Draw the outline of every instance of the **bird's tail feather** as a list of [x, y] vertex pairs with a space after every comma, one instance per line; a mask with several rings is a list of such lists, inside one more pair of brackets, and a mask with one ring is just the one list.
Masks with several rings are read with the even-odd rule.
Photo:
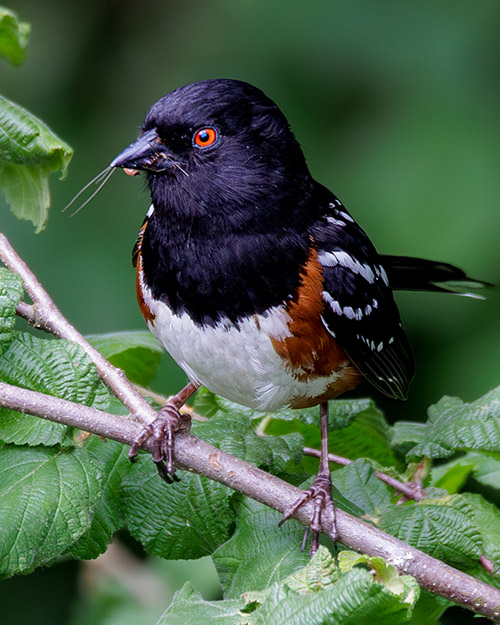
[[452, 293], [479, 299], [486, 299], [481, 295], [475, 292], [480, 289], [493, 286], [491, 283], [470, 278], [463, 270], [451, 264], [411, 257], [388, 255], [382, 255], [381, 260], [388, 276], [391, 287], [395, 290], [410, 290]]

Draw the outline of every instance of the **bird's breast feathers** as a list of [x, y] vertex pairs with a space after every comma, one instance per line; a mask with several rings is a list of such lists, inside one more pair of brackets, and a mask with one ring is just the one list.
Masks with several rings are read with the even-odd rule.
[[361, 379], [361, 374], [352, 365], [326, 328], [321, 317], [322, 308], [321, 289], [322, 270], [314, 251], [306, 264], [298, 292], [292, 302], [274, 307], [262, 314], [251, 315], [235, 323], [222, 319], [213, 325], [196, 324], [186, 312], [173, 312], [166, 303], [154, 298], [144, 279], [139, 252], [137, 266], [138, 297], [141, 309], [152, 332], [186, 373], [190, 379], [233, 401], [262, 411], [274, 411], [286, 406], [297, 408], [315, 405], [355, 387]]

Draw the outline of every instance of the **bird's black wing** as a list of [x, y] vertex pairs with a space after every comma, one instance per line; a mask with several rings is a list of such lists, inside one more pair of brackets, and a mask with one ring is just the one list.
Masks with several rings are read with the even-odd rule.
[[324, 287], [323, 296], [324, 304], [323, 321], [328, 330], [362, 374], [381, 392], [395, 398], [406, 399], [408, 387], [414, 373], [414, 362], [411, 348], [402, 326], [399, 314], [387, 276], [380, 257], [368, 237], [334, 195], [322, 188], [322, 203], [325, 207], [322, 217], [312, 228], [311, 232], [324, 273]]

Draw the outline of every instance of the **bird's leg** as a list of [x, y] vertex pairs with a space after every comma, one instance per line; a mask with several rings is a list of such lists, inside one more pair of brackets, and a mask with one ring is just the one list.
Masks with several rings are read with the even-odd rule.
[[152, 458], [157, 467], [160, 476], [169, 484], [179, 480], [175, 471], [174, 446], [175, 434], [182, 428], [190, 428], [190, 415], [181, 415], [179, 411], [191, 395], [197, 390], [198, 386], [191, 382], [169, 399], [159, 411], [156, 419], [142, 429], [134, 440], [127, 455], [132, 463], [136, 461], [139, 449], [146, 440], [151, 437], [153, 442]]
[[320, 406], [321, 450], [319, 471], [310, 488], [304, 491], [300, 497], [288, 508], [285, 510], [279, 525], [293, 516], [300, 507], [312, 499], [314, 506], [313, 517], [309, 527], [305, 531], [302, 547], [304, 549], [309, 529], [312, 531], [313, 535], [310, 552], [312, 556], [317, 551], [319, 544], [319, 536], [321, 529], [322, 512], [329, 507], [332, 512], [334, 526], [333, 531], [333, 536], [336, 537], [335, 518], [335, 508], [332, 497], [331, 490], [332, 489], [328, 458], [328, 402], [324, 402]]

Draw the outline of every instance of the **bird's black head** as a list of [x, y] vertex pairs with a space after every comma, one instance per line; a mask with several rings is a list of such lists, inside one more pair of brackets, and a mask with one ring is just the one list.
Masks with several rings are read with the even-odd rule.
[[258, 89], [247, 83], [235, 80], [215, 79], [187, 85], [167, 94], [152, 106], [143, 124], [141, 136], [110, 164], [114, 167], [146, 171], [154, 205], [157, 210], [175, 213], [177, 219], [209, 221], [217, 228], [227, 227], [235, 231], [251, 228], [272, 228], [273, 222], [280, 227], [287, 223], [303, 227], [304, 206], [313, 186], [302, 151], [291, 131], [286, 119], [274, 102]]

